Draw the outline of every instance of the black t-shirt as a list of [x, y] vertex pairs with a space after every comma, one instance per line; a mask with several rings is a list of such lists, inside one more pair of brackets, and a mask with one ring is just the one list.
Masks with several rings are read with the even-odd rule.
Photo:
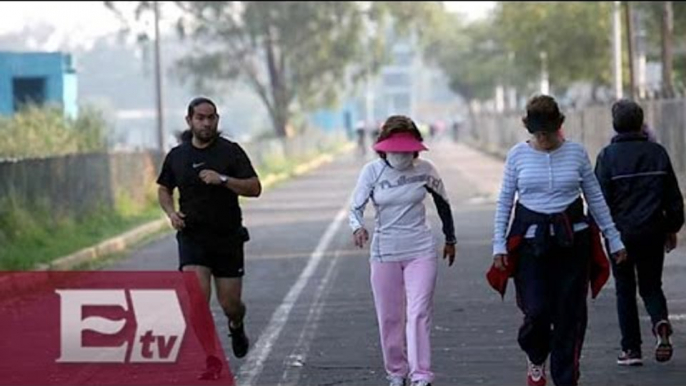
[[190, 140], [170, 150], [165, 159], [157, 183], [171, 190], [179, 188], [179, 207], [181, 212], [185, 214], [185, 228], [181, 231], [182, 235], [195, 238], [201, 241], [215, 241], [219, 239], [231, 239], [239, 236], [242, 225], [242, 215], [237, 196], [233, 191], [224, 186], [206, 184], [198, 177], [201, 171], [207, 169], [235, 178], [244, 179], [258, 176], [245, 152], [238, 144], [220, 137], [204, 149], [195, 148]]

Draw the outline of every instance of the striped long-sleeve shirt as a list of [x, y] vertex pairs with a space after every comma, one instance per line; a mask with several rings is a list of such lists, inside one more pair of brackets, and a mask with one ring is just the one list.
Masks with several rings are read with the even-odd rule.
[[[506, 254], [506, 235], [516, 194], [521, 204], [532, 211], [548, 214], [563, 212], [582, 192], [592, 216], [609, 242], [610, 252], [614, 253], [624, 248], [620, 235], [616, 228], [585, 149], [578, 143], [567, 140], [557, 149], [550, 152], [536, 150], [527, 142], [518, 143], [509, 152], [506, 160], [503, 180], [496, 210], [493, 249], [494, 254]], [[587, 223], [574, 224], [575, 231], [587, 228]], [[533, 237], [536, 228], [534, 224], [528, 231], [526, 237]]]

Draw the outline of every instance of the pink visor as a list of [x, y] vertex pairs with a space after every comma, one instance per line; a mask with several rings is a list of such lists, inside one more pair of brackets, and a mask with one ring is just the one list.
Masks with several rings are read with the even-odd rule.
[[375, 144], [372, 148], [376, 151], [385, 152], [416, 152], [429, 150], [423, 144], [410, 133], [405, 132], [401, 133], [393, 134], [388, 138]]

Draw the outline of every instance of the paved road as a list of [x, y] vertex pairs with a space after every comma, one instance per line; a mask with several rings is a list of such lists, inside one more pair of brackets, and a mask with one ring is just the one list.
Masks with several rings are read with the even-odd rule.
[[[345, 212], [350, 194], [365, 157], [349, 154], [304, 176], [281, 184], [264, 193], [262, 197], [244, 201], [245, 222], [253, 236], [246, 248], [245, 298], [248, 306], [247, 331], [255, 344], [250, 354], [242, 360], [235, 359], [230, 352], [225, 319], [215, 303], [212, 310], [232, 369], [241, 385], [385, 385], [369, 279], [368, 253], [352, 245]], [[444, 178], [451, 198], [459, 243], [457, 263], [451, 269], [441, 261], [436, 293], [433, 335], [433, 365], [438, 385], [476, 384], [491, 385], [525, 384], [525, 357], [516, 344], [516, 333], [522, 317], [514, 305], [512, 285], [504, 301], [486, 285], [484, 274], [490, 263], [494, 197], [502, 170], [502, 162], [463, 146], [450, 143], [436, 143], [426, 156], [434, 161]], [[642, 368], [619, 368], [614, 363], [619, 346], [612, 282], [589, 307], [590, 318], [582, 361], [582, 385], [675, 385], [686, 383], [686, 338], [686, 285], [682, 278], [686, 272], [686, 248], [680, 248], [668, 256], [665, 277], [665, 287], [674, 320], [676, 352], [672, 362], [660, 365], [649, 359]], [[111, 268], [119, 270], [174, 270], [177, 263], [175, 239], [170, 235], [145, 246]], [[642, 310], [645, 354], [651, 354], [652, 344], [647, 318]], [[441, 240], [439, 220], [429, 199], [431, 222], [436, 236]]]

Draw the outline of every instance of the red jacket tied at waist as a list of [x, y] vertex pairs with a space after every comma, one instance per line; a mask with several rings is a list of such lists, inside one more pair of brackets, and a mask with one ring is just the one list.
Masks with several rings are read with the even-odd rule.
[[[591, 242], [591, 256], [589, 278], [591, 289], [592, 298], [595, 299], [607, 281], [610, 273], [609, 264], [608, 260], [602, 245], [600, 230], [595, 223], [591, 222], [590, 226]], [[508, 264], [503, 272], [492, 264], [486, 275], [487, 280], [492, 288], [501, 294], [503, 298], [506, 292], [507, 285], [509, 277], [513, 277], [516, 271], [518, 257], [517, 250], [523, 240], [523, 236], [514, 236], [508, 238], [507, 246], [508, 254]]]

